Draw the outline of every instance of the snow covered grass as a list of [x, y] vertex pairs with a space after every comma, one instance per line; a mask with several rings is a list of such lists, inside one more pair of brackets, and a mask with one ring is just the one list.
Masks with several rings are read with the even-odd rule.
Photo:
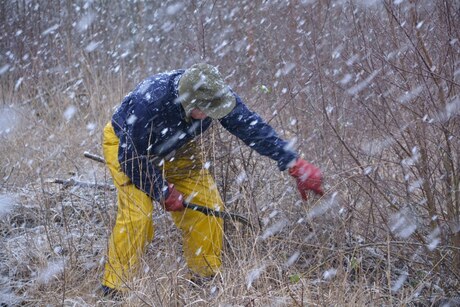
[[[189, 281], [190, 275], [182, 258], [179, 232], [173, 228], [170, 217], [157, 209], [153, 218], [156, 228], [156, 235], [143, 259], [139, 273], [134, 281], [127, 282], [131, 289], [122, 299], [127, 306], [149, 305], [244, 305], [269, 306], [339, 305], [402, 304], [419, 300], [424, 301], [422, 291], [431, 279], [424, 279], [406, 271], [393, 273], [398, 258], [384, 252], [389, 248], [398, 248], [391, 242], [364, 242], [353, 236], [353, 227], [347, 224], [348, 217], [339, 212], [344, 200], [336, 193], [328, 194], [322, 199], [314, 198], [307, 203], [299, 203], [289, 177], [277, 172], [274, 166], [248, 159], [254, 171], [248, 171], [245, 182], [238, 179], [239, 170], [233, 177], [235, 181], [228, 192], [233, 198], [228, 203], [228, 210], [236, 211], [249, 216], [254, 223], [262, 226], [253, 230], [227, 222], [222, 272], [213, 279], [197, 285]], [[17, 205], [4, 214], [1, 225], [3, 249], [2, 254], [2, 286], [1, 299], [12, 304], [95, 305], [106, 302], [97, 290], [102, 272], [107, 240], [115, 212], [115, 193], [91, 188], [65, 187], [37, 180], [24, 185], [21, 189], [10, 186], [8, 200], [14, 198]], [[95, 162], [85, 163], [84, 158], [76, 157], [80, 177], [100, 182], [108, 181], [103, 166]], [[262, 182], [257, 181], [259, 175], [263, 177], [272, 174]], [[239, 160], [230, 167], [238, 168]], [[251, 209], [256, 204], [257, 213]]]

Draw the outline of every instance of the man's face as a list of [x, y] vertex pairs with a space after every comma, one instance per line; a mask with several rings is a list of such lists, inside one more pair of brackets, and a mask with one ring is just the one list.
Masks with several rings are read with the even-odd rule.
[[206, 118], [208, 116], [198, 108], [196, 108], [191, 111], [190, 116], [194, 119], [202, 120]]

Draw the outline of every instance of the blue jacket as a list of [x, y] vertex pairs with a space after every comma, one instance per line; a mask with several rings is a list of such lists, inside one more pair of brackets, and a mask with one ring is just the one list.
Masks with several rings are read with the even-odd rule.
[[[177, 102], [178, 92], [178, 81], [185, 70], [178, 70], [170, 72], [163, 73], [152, 76], [143, 81], [130, 93], [126, 96], [112, 117], [112, 125], [120, 141], [118, 158], [122, 169], [136, 186], [158, 201], [166, 192], [165, 185], [161, 172], [152, 161], [159, 160], [169, 155], [208, 129], [212, 122], [211, 117], [201, 120], [187, 119], [181, 104]], [[297, 158], [297, 154], [287, 149], [287, 142], [278, 137], [273, 128], [262, 120], [258, 114], [249, 110], [238, 95], [234, 93], [236, 100], [236, 106], [229, 114], [218, 120], [224, 128], [262, 155], [267, 156], [276, 161], [280, 170], [285, 170], [289, 162]]]

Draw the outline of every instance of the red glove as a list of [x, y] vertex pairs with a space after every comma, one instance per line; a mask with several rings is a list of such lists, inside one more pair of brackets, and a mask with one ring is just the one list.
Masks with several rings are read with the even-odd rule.
[[303, 199], [307, 200], [308, 196], [307, 192], [310, 190], [321, 196], [325, 194], [324, 193], [321, 187], [322, 183], [322, 176], [321, 172], [318, 168], [304, 160], [299, 158], [296, 162], [294, 166], [289, 169], [289, 174], [295, 178], [297, 182], [297, 187]]
[[176, 189], [175, 188], [173, 184], [169, 184], [168, 187], [169, 192], [168, 196], [165, 200], [164, 203], [164, 207], [166, 211], [181, 211], [185, 209], [183, 205], [183, 195]]

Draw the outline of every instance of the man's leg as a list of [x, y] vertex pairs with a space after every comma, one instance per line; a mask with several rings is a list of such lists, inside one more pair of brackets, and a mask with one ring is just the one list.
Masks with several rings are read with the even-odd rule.
[[108, 253], [102, 284], [113, 289], [122, 289], [124, 283], [130, 280], [138, 265], [139, 259], [143, 253], [147, 244], [153, 239], [154, 229], [152, 222], [152, 212], [153, 208], [151, 198], [131, 184], [129, 178], [121, 171], [118, 159], [118, 147], [119, 141], [114, 132], [110, 122], [104, 129], [103, 150], [106, 163], [112, 175], [118, 193], [117, 198], [118, 208], [116, 222], [109, 240]]
[[[191, 271], [203, 277], [210, 276], [216, 273], [220, 267], [223, 236], [223, 223], [222, 219], [211, 216], [207, 216], [202, 213], [192, 210], [186, 208], [185, 212], [172, 212], [172, 216], [175, 223], [182, 231], [184, 256]], [[208, 207], [217, 210], [223, 210], [223, 202], [218, 191], [214, 180], [208, 170], [200, 168], [190, 170], [187, 175], [183, 174], [184, 169], [190, 169], [190, 159], [179, 159], [172, 162], [166, 163], [166, 180], [174, 184], [177, 190], [184, 194], [185, 199], [190, 198], [192, 203]], [[177, 169], [182, 170], [177, 172]]]

